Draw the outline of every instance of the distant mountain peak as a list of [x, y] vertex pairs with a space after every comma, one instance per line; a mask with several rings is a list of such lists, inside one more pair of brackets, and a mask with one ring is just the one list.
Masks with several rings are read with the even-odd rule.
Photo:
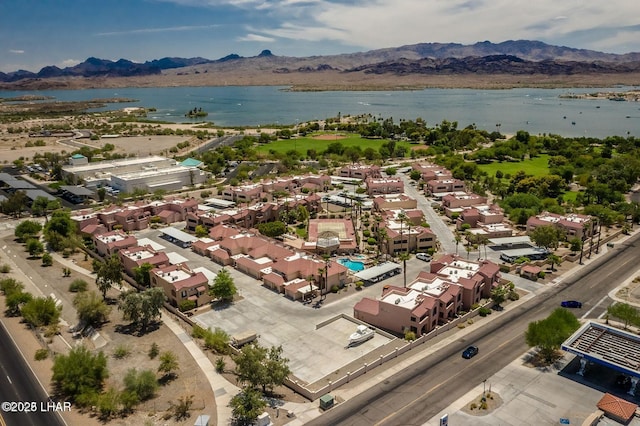
[[266, 49], [265, 49], [257, 56], [260, 57], [270, 57], [274, 56], [270, 50]]

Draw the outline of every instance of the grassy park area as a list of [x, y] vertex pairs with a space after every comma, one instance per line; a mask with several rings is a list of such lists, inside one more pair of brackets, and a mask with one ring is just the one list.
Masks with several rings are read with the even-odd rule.
[[[290, 150], [295, 150], [306, 156], [307, 150], [312, 149], [319, 153], [325, 151], [330, 144], [337, 142], [341, 143], [345, 147], [358, 146], [363, 150], [371, 148], [377, 151], [383, 143], [387, 142], [387, 139], [369, 139], [361, 137], [359, 134], [339, 133], [319, 133], [302, 137], [297, 137], [286, 140], [279, 140], [257, 147], [257, 151], [261, 153], [268, 153], [272, 150], [279, 153], [285, 153]], [[406, 142], [397, 142], [398, 145], [410, 148], [410, 144]]]
[[523, 169], [528, 175], [539, 176], [545, 175], [549, 173], [548, 160], [549, 156], [546, 154], [542, 154], [532, 159], [528, 159], [518, 162], [495, 162], [488, 164], [483, 164], [478, 166], [479, 169], [486, 172], [490, 176], [495, 176], [496, 171], [500, 171], [505, 175], [513, 175]]

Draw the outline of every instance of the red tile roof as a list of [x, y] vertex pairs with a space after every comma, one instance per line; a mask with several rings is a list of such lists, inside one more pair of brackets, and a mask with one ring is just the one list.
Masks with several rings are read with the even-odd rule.
[[607, 392], [597, 404], [597, 408], [612, 416], [622, 420], [626, 423], [633, 417], [638, 406], [637, 405], [615, 396], [608, 393]]
[[373, 315], [378, 315], [380, 302], [376, 300], [368, 298], [364, 298], [354, 305], [354, 312], [358, 311], [366, 313]]

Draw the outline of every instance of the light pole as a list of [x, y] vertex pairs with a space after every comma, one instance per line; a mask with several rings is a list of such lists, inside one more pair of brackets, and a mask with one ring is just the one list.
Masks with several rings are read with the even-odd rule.
[[484, 402], [486, 399], [486, 383], [487, 379], [484, 379], [483, 382], [483, 390], [482, 401]]

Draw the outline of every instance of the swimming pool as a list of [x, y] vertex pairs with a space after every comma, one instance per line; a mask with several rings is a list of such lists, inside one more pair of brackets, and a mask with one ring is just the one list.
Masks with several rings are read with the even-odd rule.
[[365, 269], [364, 264], [363, 262], [359, 261], [354, 261], [347, 258], [340, 258], [342, 259], [338, 259], [338, 262], [352, 271], [357, 272], [361, 271]]

